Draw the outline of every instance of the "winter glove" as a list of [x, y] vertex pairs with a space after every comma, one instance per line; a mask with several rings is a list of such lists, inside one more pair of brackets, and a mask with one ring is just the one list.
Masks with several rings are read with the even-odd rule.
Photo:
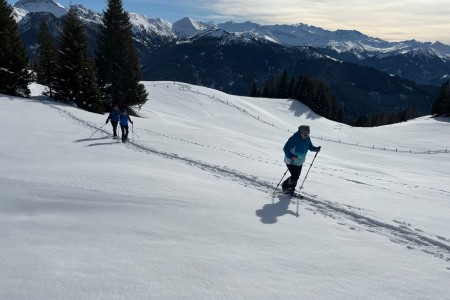
[[320, 152], [321, 150], [321, 146], [318, 146], [317, 148], [317, 152]]
[[106, 125], [109, 121], [110, 120], [106, 120], [106, 124], [105, 122]]

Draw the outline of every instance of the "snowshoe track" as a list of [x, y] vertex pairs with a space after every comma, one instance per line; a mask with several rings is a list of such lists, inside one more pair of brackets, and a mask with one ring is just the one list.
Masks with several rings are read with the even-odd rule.
[[[374, 217], [365, 215], [357, 208], [318, 198], [314, 195], [302, 192], [304, 198], [299, 201], [303, 208], [308, 209], [307, 205], [313, 207], [313, 211], [337, 220], [337, 224], [349, 227], [350, 230], [364, 230], [384, 236], [390, 239], [392, 242], [404, 245], [408, 249], [417, 249], [425, 253], [441, 259], [450, 263], [450, 239], [445, 237], [431, 235], [419, 229], [412, 229], [410, 225], [393, 219], [394, 223], [401, 224], [398, 226], [378, 220]], [[272, 194], [275, 184], [271, 182], [260, 180], [257, 176], [246, 174], [237, 170], [205, 162], [187, 157], [180, 156], [175, 153], [164, 152], [147, 146], [139, 142], [129, 140], [125, 145], [125, 147], [138, 151], [160, 156], [167, 159], [173, 159], [201, 169], [216, 175], [236, 182], [244, 186], [250, 186], [268, 194]], [[64, 117], [70, 119], [78, 125], [96, 130], [99, 129], [97, 125], [78, 118], [69, 112], [50, 103], [45, 103], [55, 109]], [[100, 129], [102, 133], [109, 134], [109, 131]], [[92, 141], [89, 139], [79, 140], [80, 141]], [[445, 193], [450, 193], [447, 191], [441, 191]], [[358, 184], [365, 184], [359, 181]]]

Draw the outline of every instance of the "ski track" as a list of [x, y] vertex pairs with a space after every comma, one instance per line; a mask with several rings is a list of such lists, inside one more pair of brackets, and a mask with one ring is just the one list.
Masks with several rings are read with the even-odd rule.
[[[450, 263], [450, 245], [444, 242], [450, 242], [450, 239], [442, 236], [434, 236], [416, 228], [412, 230], [411, 225], [397, 220], [392, 221], [400, 226], [398, 226], [377, 220], [375, 217], [366, 215], [361, 213], [362, 209], [347, 205], [334, 202], [324, 199], [318, 199], [317, 195], [313, 195], [308, 193], [302, 193], [305, 197], [296, 203], [301, 206], [306, 210], [312, 210], [314, 214], [319, 213], [324, 216], [334, 219], [338, 225], [346, 226], [351, 230], [359, 231], [364, 230], [384, 236], [393, 242], [404, 246], [408, 249], [416, 249]], [[140, 142], [132, 141], [128, 141], [124, 146], [133, 150], [159, 156], [168, 159], [176, 160], [198, 168], [220, 177], [226, 178], [244, 186], [254, 188], [264, 193], [273, 195], [274, 191], [274, 184], [270, 182], [258, 179], [258, 176], [250, 175], [228, 167], [210, 164], [206, 162], [151, 148]], [[63, 117], [68, 119], [81, 126], [97, 130], [109, 135], [109, 131], [100, 128], [95, 124], [81, 119], [63, 109], [45, 100], [44, 104], [48, 105], [59, 112]], [[102, 137], [93, 139], [80, 139], [75, 142], [99, 141], [108, 138]], [[90, 146], [122, 143], [119, 141], [104, 143], [94, 143], [86, 146]], [[221, 151], [226, 151], [244, 157], [248, 158], [248, 156], [237, 152], [229, 151], [219, 148], [215, 148]], [[367, 184], [362, 182], [341, 177], [345, 180], [352, 181], [358, 184]], [[191, 142], [184, 140], [180, 140], [204, 147], [210, 147], [200, 144]], [[171, 138], [171, 137], [151, 131], [150, 132], [166, 137]], [[334, 175], [323, 172], [323, 174], [334, 176]], [[308, 205], [314, 208], [308, 208]]]

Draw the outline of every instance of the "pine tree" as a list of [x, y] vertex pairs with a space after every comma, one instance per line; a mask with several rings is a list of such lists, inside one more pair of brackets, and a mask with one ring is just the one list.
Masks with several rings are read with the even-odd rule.
[[256, 83], [256, 79], [255, 82], [254, 80], [251, 88], [250, 97], [258, 97], [258, 89]]
[[312, 109], [315, 96], [315, 85], [312, 78], [310, 76], [306, 75], [303, 78], [301, 85], [300, 92], [300, 98], [299, 100]]
[[331, 114], [331, 101], [330, 96], [328, 90], [328, 86], [323, 82], [319, 82], [317, 85], [316, 92], [317, 90], [316, 95], [314, 98], [314, 104], [312, 108], [316, 113], [324, 117], [329, 118]]
[[59, 37], [57, 79], [55, 82], [55, 98], [68, 102], [74, 102], [81, 108], [95, 112], [103, 112], [104, 110], [101, 101], [100, 93], [96, 81], [95, 70], [92, 62], [89, 60], [87, 52], [88, 48], [86, 31], [83, 25], [77, 16], [74, 9], [69, 9], [64, 24], [63, 30]]
[[269, 98], [270, 96], [270, 85], [268, 80], [267, 80], [265, 85], [261, 94], [261, 97], [265, 98]]
[[275, 78], [274, 87], [273, 86], [274, 94], [275, 98], [287, 98], [288, 96], [289, 88], [288, 73], [286, 69], [284, 71]]
[[22, 96], [28, 96], [30, 92], [27, 85], [31, 82], [32, 78], [28, 69], [28, 58], [24, 47], [19, 37], [16, 23], [12, 15], [12, 10], [9, 4], [4, 0], [0, 0], [0, 93]]
[[448, 79], [447, 81], [443, 83], [441, 87], [438, 95], [435, 101], [432, 106], [431, 114], [437, 116], [450, 116], [450, 82]]
[[107, 9], [104, 13], [103, 18], [103, 22], [98, 37], [98, 50], [96, 53], [96, 62], [98, 73], [99, 84], [106, 104], [110, 105], [115, 103], [122, 107], [130, 108], [133, 106], [142, 106], [147, 100], [148, 94], [143, 85], [138, 82], [142, 79], [139, 62], [139, 57], [132, 37], [131, 26], [128, 14], [124, 11], [121, 0], [107, 0]]
[[330, 101], [331, 99], [331, 112], [330, 119], [334, 121], [341, 122], [343, 122], [343, 111], [342, 107], [337, 101], [335, 96], [333, 95], [332, 94]]
[[36, 67], [37, 79], [36, 77], [37, 82], [47, 87], [49, 96], [53, 98], [53, 91], [55, 83], [56, 78], [57, 62], [56, 47], [55, 42], [53, 37], [50, 33], [47, 24], [43, 21], [40, 25], [37, 38], [37, 45], [36, 52], [37, 62]]
[[295, 92], [294, 93], [295, 89], [296, 81], [294, 76], [292, 76], [289, 84], [288, 93], [287, 97], [290, 98], [294, 98]]

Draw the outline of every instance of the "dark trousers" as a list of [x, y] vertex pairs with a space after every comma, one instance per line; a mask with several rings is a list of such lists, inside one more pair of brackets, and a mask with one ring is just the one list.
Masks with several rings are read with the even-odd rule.
[[113, 136], [117, 136], [117, 129], [118, 121], [114, 122], [115, 121], [111, 121], [111, 124], [113, 128]]
[[296, 185], [301, 173], [302, 167], [302, 165], [298, 166], [291, 164], [289, 165], [287, 165], [287, 167], [291, 175], [290, 177], [285, 180], [282, 184], [283, 189], [295, 190]]
[[128, 125], [123, 126], [121, 125], [122, 138], [123, 140], [128, 138], [128, 136], [129, 130]]

